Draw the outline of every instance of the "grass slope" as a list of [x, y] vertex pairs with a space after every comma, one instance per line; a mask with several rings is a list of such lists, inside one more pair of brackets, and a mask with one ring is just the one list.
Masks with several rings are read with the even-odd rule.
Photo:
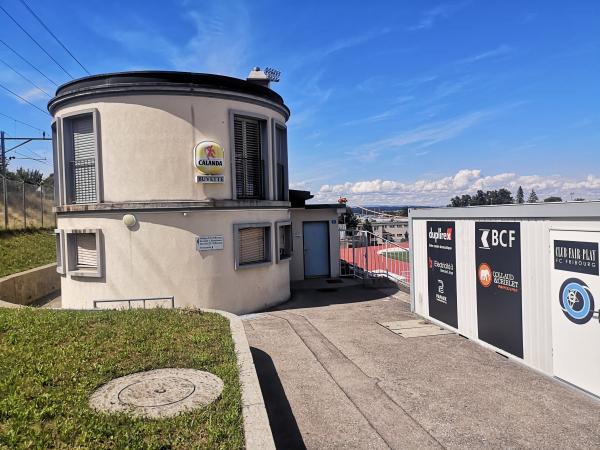
[[[88, 312], [37, 310], [26, 308], [16, 310], [0, 309], [0, 448], [92, 448], [97, 449], [120, 448], [136, 449], [147, 448], [204, 448], [217, 449], [242, 448], [244, 444], [237, 362], [227, 320], [218, 314], [167, 310], [144, 310]], [[220, 398], [212, 405], [171, 418], [159, 420], [132, 418], [123, 414], [109, 415], [95, 412], [88, 405], [89, 397], [95, 389], [114, 378], [141, 371], [169, 367], [196, 368], [214, 373], [224, 381], [224, 389]]]
[[4, 231], [0, 232], [0, 277], [2, 277], [53, 262], [56, 260], [55, 242], [55, 238], [52, 230], [40, 230]]

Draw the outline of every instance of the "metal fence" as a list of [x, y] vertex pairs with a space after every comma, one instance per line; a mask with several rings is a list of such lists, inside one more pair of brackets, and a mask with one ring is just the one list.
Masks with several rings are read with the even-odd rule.
[[341, 276], [360, 278], [386, 278], [410, 287], [410, 275], [409, 246], [408, 242], [392, 242], [370, 232], [361, 230], [340, 230], [340, 270]]
[[44, 227], [56, 227], [56, 221], [55, 215], [52, 210], [54, 203], [54, 191], [53, 186], [47, 186], [43, 184], [38, 185], [24, 182], [24, 181], [5, 178], [0, 174], [0, 229], [18, 229]]

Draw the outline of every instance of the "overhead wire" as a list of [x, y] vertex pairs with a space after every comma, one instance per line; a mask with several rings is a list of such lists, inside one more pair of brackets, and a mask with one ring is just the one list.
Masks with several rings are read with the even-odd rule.
[[61, 69], [72, 79], [74, 78], [47, 50], [10, 14], [5, 8], [0, 5], [0, 9], [32, 40], [52, 61]]
[[41, 75], [48, 81], [58, 87], [58, 83], [57, 83], [51, 79], [37, 68], [36, 66], [29, 61], [18, 52], [10, 46], [4, 41], [0, 39], [0, 43], [10, 50], [11, 52], [17, 56], [23, 61], [36, 71]]
[[49, 115], [49, 113], [45, 111], [36, 105], [32, 103], [18, 94], [14, 92], [2, 84], [0, 84], [0, 88], [1, 88], [12, 94], [14, 96], [18, 98], [39, 111], [47, 115]]
[[19, 0], [23, 5], [36, 19], [42, 26], [56, 41], [60, 45], [79, 65], [88, 75], [92, 75], [87, 69], [74, 55], [66, 46], [50, 29], [34, 11], [30, 7], [24, 0]]
[[45, 132], [45, 130], [43, 130], [28, 123], [15, 118], [9, 115], [0, 112], [0, 116], [2, 116], [8, 119], [26, 126], [41, 132]]
[[5, 61], [2, 59], [0, 59], [1, 64], [2, 63], [15, 73], [24, 79], [37, 89], [43, 93], [50, 98], [52, 98], [52, 96], [47, 92], [30, 79], [18, 71], [13, 67]]

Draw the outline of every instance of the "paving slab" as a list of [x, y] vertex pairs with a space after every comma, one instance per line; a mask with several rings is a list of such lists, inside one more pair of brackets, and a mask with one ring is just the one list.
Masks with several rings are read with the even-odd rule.
[[[271, 386], [273, 391], [264, 394], [277, 448], [486, 448], [600, 448], [600, 402], [578, 390], [503, 357], [453, 333], [410, 339], [405, 339], [379, 324], [421, 320], [410, 312], [407, 295], [399, 292], [391, 296], [373, 289], [353, 287], [330, 292], [305, 290], [295, 292], [291, 301], [264, 315], [244, 322], [249, 342], [267, 363], [255, 361], [261, 382]], [[396, 331], [417, 330], [419, 326]]]

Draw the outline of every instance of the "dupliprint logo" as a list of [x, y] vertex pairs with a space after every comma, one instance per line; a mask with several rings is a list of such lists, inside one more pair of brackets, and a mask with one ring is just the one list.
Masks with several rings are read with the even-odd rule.
[[560, 306], [567, 319], [576, 324], [581, 325], [590, 321], [594, 314], [594, 298], [588, 286], [581, 280], [577, 278], [569, 278], [562, 283], [559, 293]]
[[438, 227], [437, 231], [434, 231], [431, 227], [428, 234], [429, 238], [434, 240], [436, 243], [438, 240], [451, 241], [452, 239], [453, 231], [453, 227], [447, 227], [446, 231], [442, 231], [442, 227]]
[[492, 270], [488, 263], [481, 263], [478, 268], [478, 273], [477, 271], [478, 279], [479, 283], [485, 288], [489, 287], [492, 283], [493, 278], [492, 274]]

